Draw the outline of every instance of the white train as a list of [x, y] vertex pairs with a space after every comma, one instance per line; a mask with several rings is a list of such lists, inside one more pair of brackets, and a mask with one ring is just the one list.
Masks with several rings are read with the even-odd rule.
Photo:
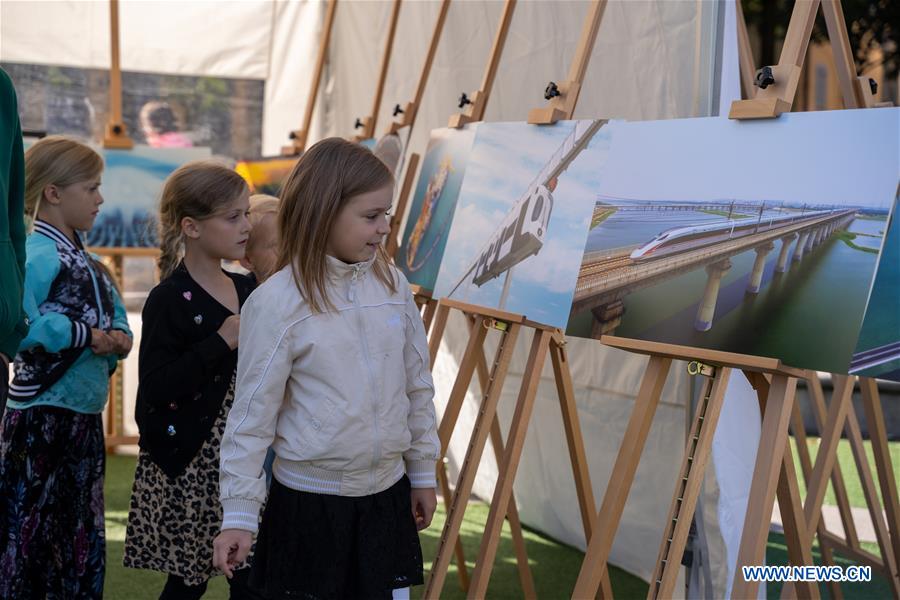
[[688, 246], [692, 249], [751, 234], [787, 224], [808, 220], [832, 213], [832, 210], [806, 212], [802, 214], [794, 213], [782, 216], [774, 216], [760, 222], [755, 218], [701, 224], [675, 228], [665, 231], [632, 252], [629, 257], [637, 262], [657, 258], [683, 250]]
[[497, 277], [508, 269], [530, 256], [538, 253], [544, 243], [553, 205], [553, 198], [551, 192], [546, 186], [538, 185], [510, 211], [486, 248], [478, 258], [474, 272], [473, 282], [479, 286]]

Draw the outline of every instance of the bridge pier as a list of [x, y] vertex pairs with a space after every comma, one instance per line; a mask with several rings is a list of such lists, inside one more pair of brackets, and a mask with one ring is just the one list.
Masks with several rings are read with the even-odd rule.
[[757, 294], [761, 286], [761, 282], [765, 268], [765, 263], [767, 255], [774, 249], [775, 245], [770, 242], [754, 249], [756, 253], [756, 258], [751, 272], [751, 276], [748, 283], [747, 292], [751, 294]]
[[794, 253], [792, 259], [793, 261], [797, 262], [801, 261], [806, 250], [806, 246], [809, 235], [809, 231], [802, 231], [799, 235], [799, 239]]
[[776, 272], [782, 273], [787, 272], [789, 267], [787, 259], [790, 247], [793, 241], [798, 238], [798, 234], [793, 233], [781, 239], [782, 245], [776, 265]]
[[810, 230], [807, 237], [807, 242], [805, 250], [805, 254], [809, 252], [813, 249], [813, 244], [815, 237], [815, 231]]
[[725, 260], [711, 264], [706, 267], [708, 278], [704, 292], [695, 322], [695, 329], [699, 331], [708, 331], [712, 326], [719, 291], [722, 277], [732, 266], [731, 260], [727, 258]]
[[598, 339], [603, 335], [612, 334], [616, 328], [620, 325], [625, 311], [623, 300], [617, 300], [591, 309], [594, 319], [591, 334], [593, 339]]

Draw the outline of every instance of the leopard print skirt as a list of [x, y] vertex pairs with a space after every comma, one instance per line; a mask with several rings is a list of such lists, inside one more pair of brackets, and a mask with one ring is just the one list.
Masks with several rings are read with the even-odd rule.
[[198, 585], [221, 573], [212, 567], [213, 541], [220, 530], [222, 519], [222, 512], [219, 496], [219, 467], [220, 445], [225, 428], [227, 415], [233, 402], [234, 383], [232, 383], [210, 435], [184, 472], [174, 479], [167, 476], [151, 459], [147, 452], [141, 451], [138, 459], [127, 525], [123, 564], [127, 567], [159, 571], [184, 578], [186, 585]]

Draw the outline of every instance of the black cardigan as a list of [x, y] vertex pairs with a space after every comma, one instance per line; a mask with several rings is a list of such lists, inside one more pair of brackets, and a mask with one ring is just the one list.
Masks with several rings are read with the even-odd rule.
[[[136, 419], [140, 433], [140, 447], [149, 452], [152, 459], [170, 477], [177, 477], [193, 459], [206, 439], [212, 435], [212, 428], [236, 371], [237, 351], [231, 350], [217, 331], [231, 313], [194, 281], [182, 262], [174, 272], [151, 291], [142, 311], [142, 332], [139, 355], [139, 380], [136, 409]], [[253, 289], [253, 282], [248, 277], [226, 272], [234, 283], [241, 307]]]

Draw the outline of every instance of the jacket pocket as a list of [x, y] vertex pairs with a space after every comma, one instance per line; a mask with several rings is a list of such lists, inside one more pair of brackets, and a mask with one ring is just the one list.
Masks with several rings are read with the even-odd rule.
[[327, 449], [336, 432], [332, 431], [330, 426], [336, 409], [336, 402], [326, 398], [321, 398], [315, 407], [302, 417], [303, 421], [300, 425], [297, 441], [297, 447], [300, 455], [306, 458], [318, 458], [323, 451]]

